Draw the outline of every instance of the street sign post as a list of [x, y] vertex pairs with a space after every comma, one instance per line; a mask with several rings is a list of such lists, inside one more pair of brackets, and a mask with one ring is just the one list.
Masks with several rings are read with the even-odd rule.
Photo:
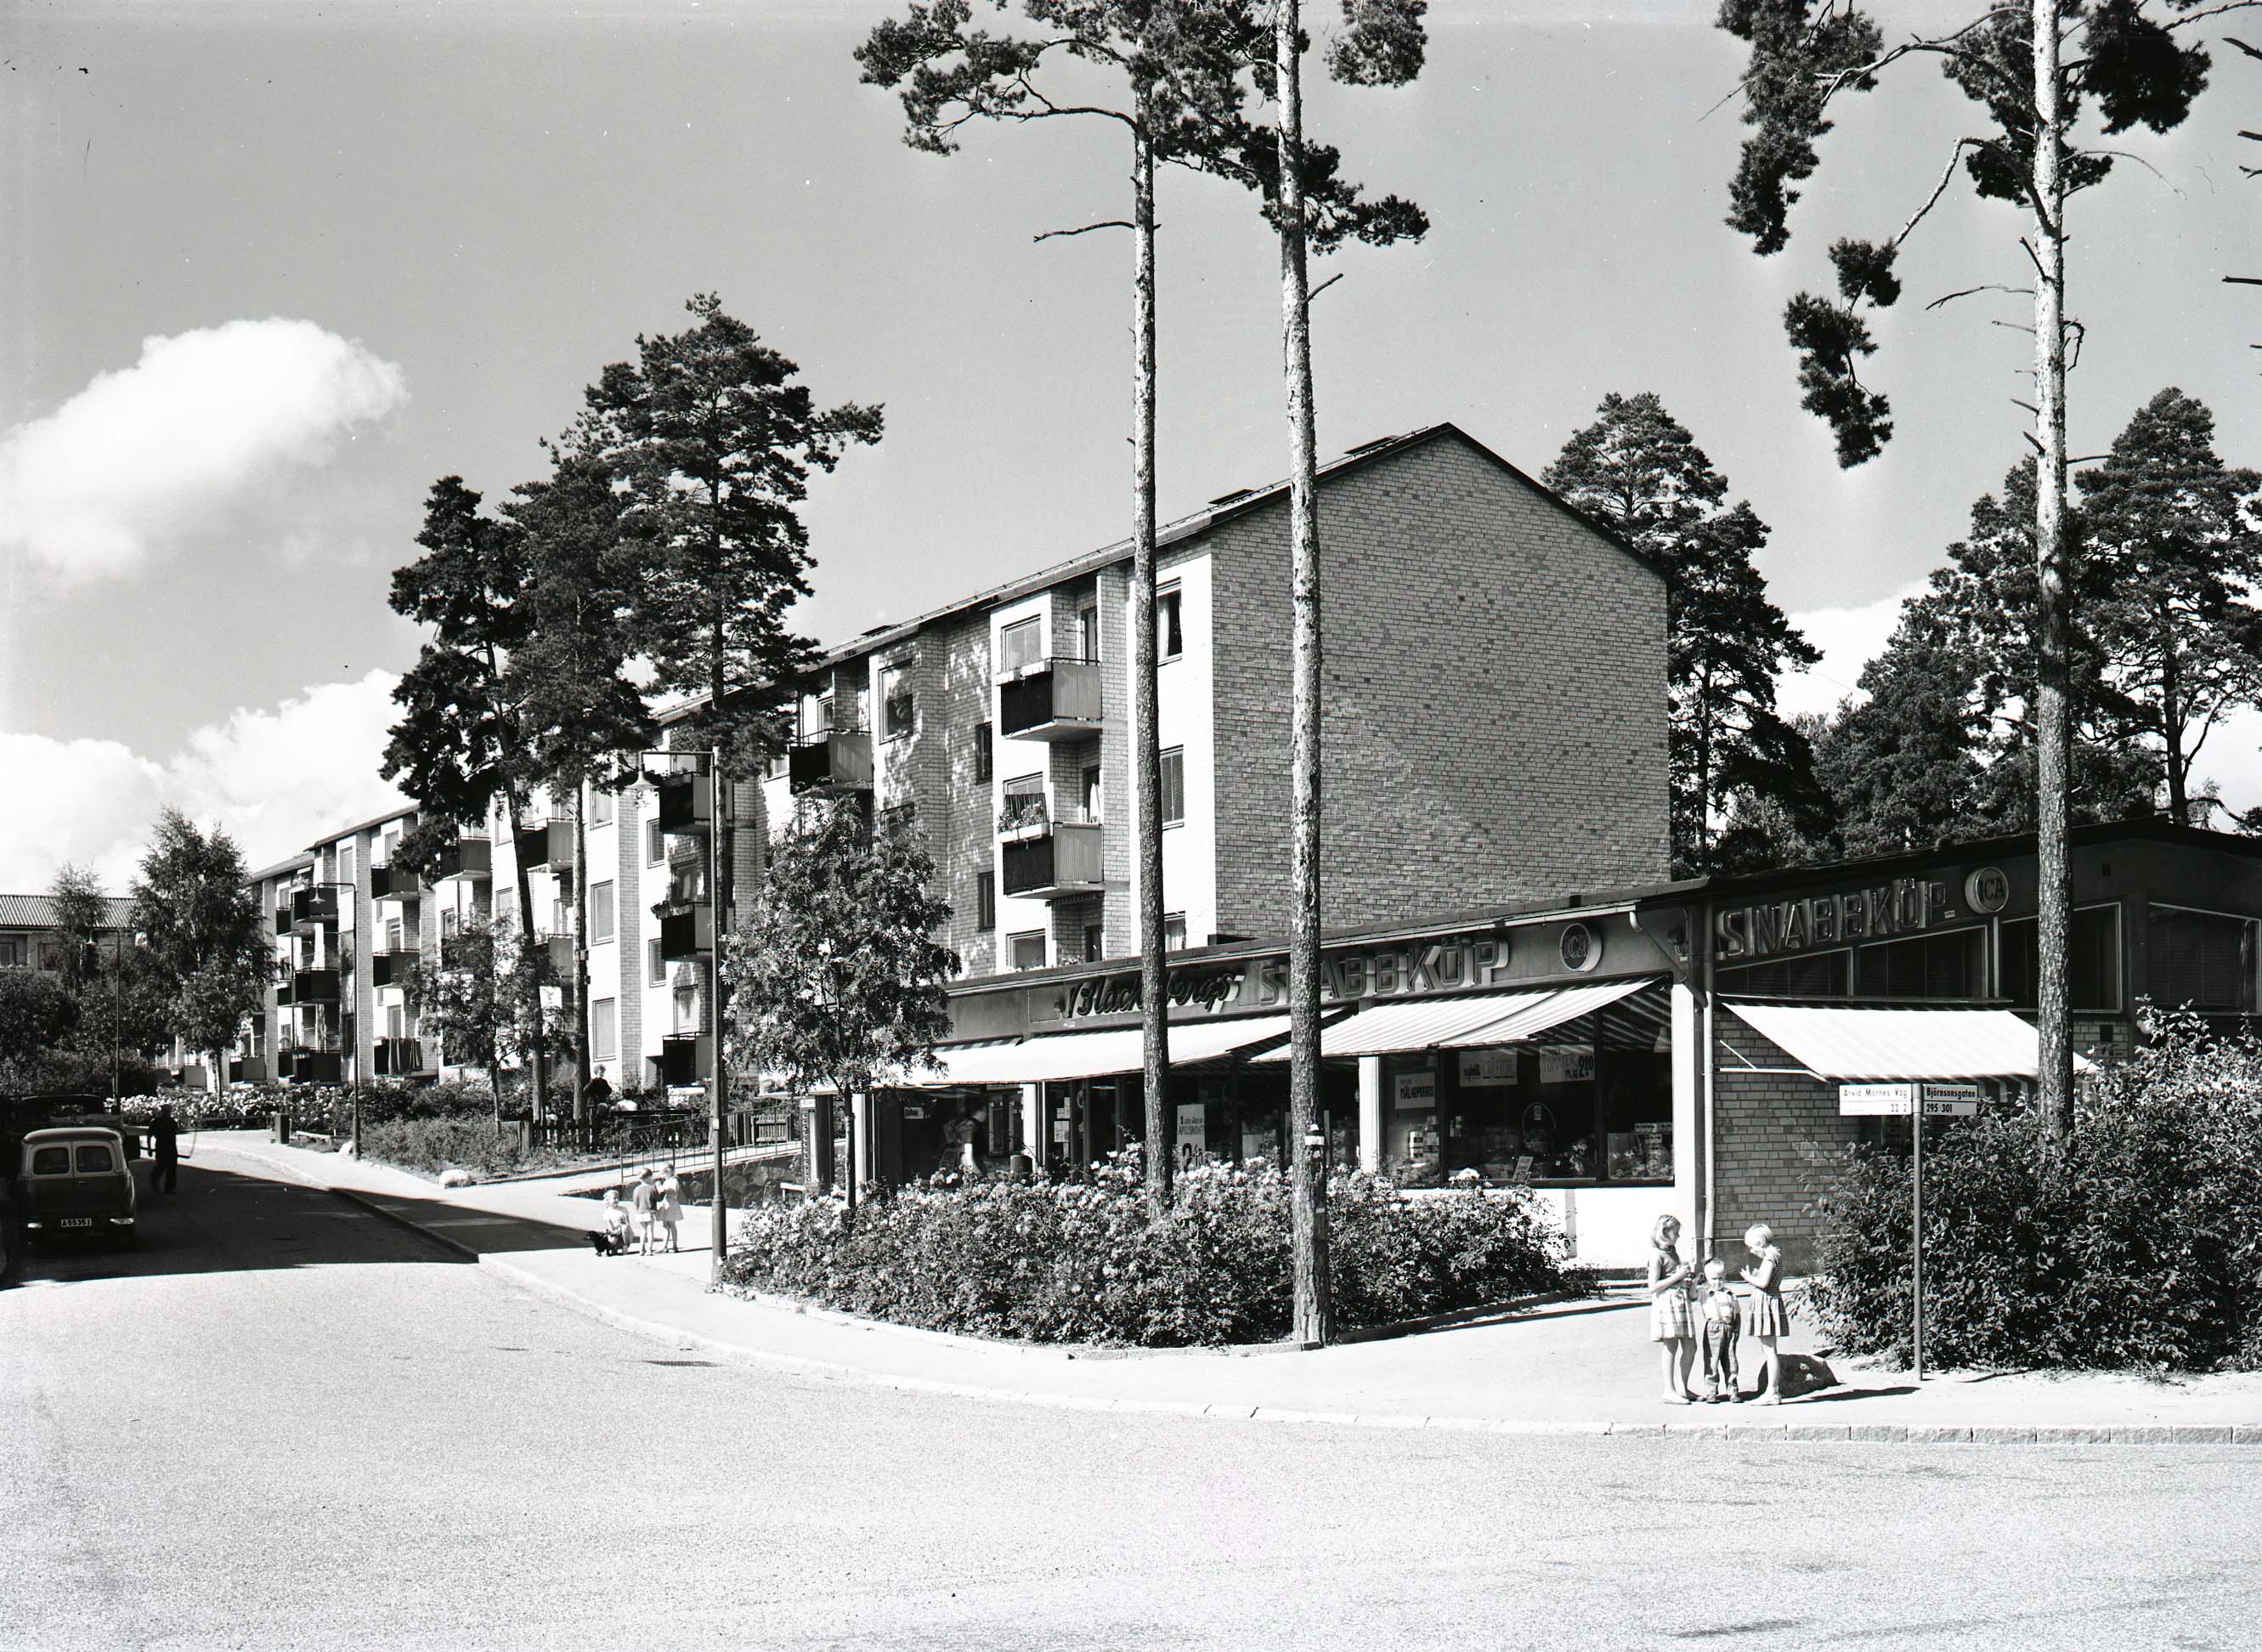
[[1914, 1381], [1923, 1381], [1922, 1153], [1923, 1118], [1975, 1116], [1982, 1097], [1979, 1085], [1967, 1082], [1842, 1083], [1839, 1087], [1840, 1116], [1909, 1117], [1912, 1134], [1912, 1363]]

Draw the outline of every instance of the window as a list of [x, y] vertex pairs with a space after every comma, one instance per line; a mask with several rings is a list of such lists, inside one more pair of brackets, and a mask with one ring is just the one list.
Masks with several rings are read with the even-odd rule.
[[1081, 605], [1077, 610], [1077, 619], [1080, 656], [1084, 662], [1095, 662], [1100, 659], [1099, 611], [1096, 602]]
[[593, 1000], [590, 1006], [590, 1041], [592, 1062], [616, 1060], [617, 1025], [617, 1003], [613, 998]]
[[1841, 998], [1848, 995], [1851, 953], [1841, 949], [1718, 970], [1714, 983], [1718, 992], [1769, 997], [1807, 998]]
[[569, 905], [562, 896], [552, 899], [549, 925], [544, 934], [545, 937], [570, 937], [575, 931]]
[[985, 721], [976, 725], [973, 739], [974, 781], [978, 783], [987, 783], [992, 779], [994, 771], [994, 728], [991, 723]]
[[901, 665], [882, 667], [880, 678], [883, 719], [882, 738], [892, 739], [910, 735], [913, 731], [915, 711], [907, 668]]
[[30, 937], [24, 933], [0, 934], [0, 967], [27, 968], [30, 963]]
[[648, 983], [658, 984], [665, 981], [666, 967], [662, 941], [657, 938], [648, 941], [646, 978]]
[[1859, 948], [1856, 970], [1858, 994], [1866, 998], [1963, 999], [1982, 997], [1983, 931], [1976, 928], [1941, 934], [1929, 934]]
[[39, 1176], [67, 1175], [69, 1172], [69, 1153], [68, 1148], [58, 1146], [42, 1146], [34, 1149], [32, 1158], [32, 1174]]
[[1084, 765], [1081, 773], [1081, 802], [1084, 818], [1088, 821], [1098, 821], [1102, 819], [1101, 807], [1102, 769], [1097, 761]]
[[[516, 891], [513, 890], [497, 891], [494, 898], [494, 918], [497, 924], [506, 929], [515, 928], [517, 913], [516, 903], [517, 899]], [[451, 918], [456, 915], [451, 913], [445, 915]]]
[[1084, 926], [1083, 937], [1083, 960], [1088, 963], [1098, 963], [1105, 957], [1104, 927], [1100, 921], [1090, 921]]
[[105, 1144], [89, 1143], [79, 1145], [76, 1151], [76, 1172], [83, 1175], [107, 1173], [116, 1169], [111, 1149]]
[[616, 818], [616, 801], [611, 792], [600, 789], [593, 789], [591, 792], [588, 825], [594, 828], [614, 825]]
[[385, 949], [390, 952], [397, 952], [403, 949], [404, 929], [402, 920], [397, 918], [388, 920], [385, 934]]
[[1043, 776], [1029, 775], [1010, 779], [1004, 783], [999, 828], [1000, 832], [1010, 832], [1025, 826], [1043, 825], [1047, 819]]
[[1187, 942], [1186, 918], [1184, 913], [1165, 914], [1163, 928], [1163, 949], [1167, 952], [1174, 952], [1186, 949]]
[[1184, 638], [1182, 617], [1182, 593], [1178, 587], [1173, 586], [1158, 591], [1156, 597], [1157, 653], [1160, 659], [1165, 660], [1178, 658], [1184, 652]]
[[1160, 773], [1161, 790], [1158, 811], [1162, 826], [1183, 825], [1185, 818], [1184, 754], [1182, 747], [1165, 749], [1160, 754]]
[[400, 833], [396, 831], [388, 831], [382, 840], [381, 848], [383, 863], [388, 866], [393, 862], [397, 854]]
[[608, 943], [615, 940], [615, 885], [611, 881], [592, 884], [588, 891], [590, 935], [590, 944]]
[[647, 864], [657, 865], [664, 862], [666, 855], [666, 840], [659, 821], [656, 817], [645, 822], [645, 857]]
[[343, 842], [339, 845], [336, 856], [337, 881], [350, 889], [356, 881], [357, 854], [355, 845], [350, 842]]
[[1042, 969], [1046, 963], [1046, 935], [1041, 931], [1014, 934], [1009, 938], [1009, 967], [1016, 971]]
[[998, 668], [1001, 674], [1018, 671], [1037, 664], [1043, 656], [1042, 621], [1040, 617], [1033, 617], [1002, 627], [998, 634]]
[[[2119, 923], [2119, 908], [2110, 905], [2077, 910], [2071, 915], [2067, 975], [2070, 1009], [2077, 1013], [2114, 1013], [2121, 1006]], [[2000, 927], [1999, 995], [2023, 1008], [2037, 1004], [2037, 924], [2035, 919], [2005, 920]]]
[[676, 1035], [694, 1035], [701, 1030], [698, 992], [695, 986], [687, 985], [676, 989], [673, 996], [673, 1013], [672, 1031]]
[[986, 932], [996, 928], [996, 875], [994, 871], [982, 871], [976, 876], [976, 907], [977, 929]]
[[2149, 918], [2149, 996], [2163, 1007], [2186, 1005], [2194, 1009], [2250, 1013], [2255, 1008], [2253, 924], [2247, 920], [2225, 915], [2161, 906], [2151, 908]]
[[38, 944], [38, 969], [49, 972], [60, 972], [63, 966], [63, 942], [58, 938], [42, 936]]

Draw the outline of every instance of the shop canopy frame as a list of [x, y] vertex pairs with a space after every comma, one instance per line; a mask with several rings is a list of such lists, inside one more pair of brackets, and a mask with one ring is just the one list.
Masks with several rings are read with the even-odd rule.
[[[1562, 1024], [1609, 1007], [1663, 979], [1654, 975], [1569, 986], [1516, 992], [1396, 1001], [1366, 1006], [1322, 1029], [1321, 1054], [1323, 1059], [1342, 1059], [1445, 1049], [1480, 1048], [1529, 1042]], [[1254, 1064], [1287, 1062], [1290, 1053], [1283, 1048], [1254, 1057]]]
[[[1722, 999], [1720, 1006], [1787, 1054], [1805, 1071], [1824, 1082], [1911, 1082], [1985, 1079], [2035, 1079], [2038, 1058], [2036, 1028], [2010, 1010], [1990, 1008], [1856, 1006], [1737, 1003]], [[2087, 1073], [2097, 1071], [2095, 1064], [2076, 1054], [2076, 1068]]]
[[[882, 1088], [983, 1088], [1103, 1078], [1142, 1071], [1144, 1059], [1142, 1028], [1127, 1027], [1093, 1031], [1043, 1035], [1027, 1039], [938, 1047], [933, 1053], [941, 1068], [892, 1075]], [[1199, 1067], [1229, 1058], [1251, 1047], [1288, 1036], [1290, 1018], [1284, 1014], [1171, 1024], [1168, 1049], [1172, 1069]]]

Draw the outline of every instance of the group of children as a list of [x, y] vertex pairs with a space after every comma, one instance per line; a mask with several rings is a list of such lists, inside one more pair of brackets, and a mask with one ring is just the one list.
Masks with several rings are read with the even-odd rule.
[[[1790, 1327], [1781, 1295], [1781, 1254], [1767, 1225], [1754, 1225], [1743, 1237], [1752, 1259], [1737, 1275], [1749, 1293], [1741, 1294], [1726, 1281], [1725, 1263], [1716, 1256], [1700, 1267], [1682, 1261], [1676, 1250], [1682, 1225], [1674, 1216], [1660, 1216], [1652, 1230], [1653, 1254], [1648, 1269], [1652, 1339], [1660, 1345], [1666, 1403], [1754, 1400], [1766, 1405], [1781, 1403], [1781, 1359], [1776, 1341]], [[1748, 1333], [1759, 1342], [1765, 1356], [1761, 1388], [1751, 1396], [1741, 1392], [1738, 1360], [1739, 1336]], [[1702, 1397], [1690, 1390], [1689, 1375], [1700, 1345], [1707, 1391]]]
[[663, 1247], [668, 1254], [679, 1251], [679, 1228], [681, 1218], [680, 1185], [673, 1164], [659, 1176], [650, 1166], [641, 1171], [625, 1205], [617, 1188], [606, 1190], [601, 1226], [588, 1236], [598, 1256], [625, 1255], [633, 1237], [644, 1256]]

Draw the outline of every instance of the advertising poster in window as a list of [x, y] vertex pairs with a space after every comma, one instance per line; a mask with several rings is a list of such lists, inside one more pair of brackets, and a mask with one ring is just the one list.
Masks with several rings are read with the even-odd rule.
[[1464, 1088], [1509, 1086], [1516, 1082], [1516, 1057], [1514, 1050], [1502, 1049], [1469, 1050], [1459, 1052], [1459, 1083]]

